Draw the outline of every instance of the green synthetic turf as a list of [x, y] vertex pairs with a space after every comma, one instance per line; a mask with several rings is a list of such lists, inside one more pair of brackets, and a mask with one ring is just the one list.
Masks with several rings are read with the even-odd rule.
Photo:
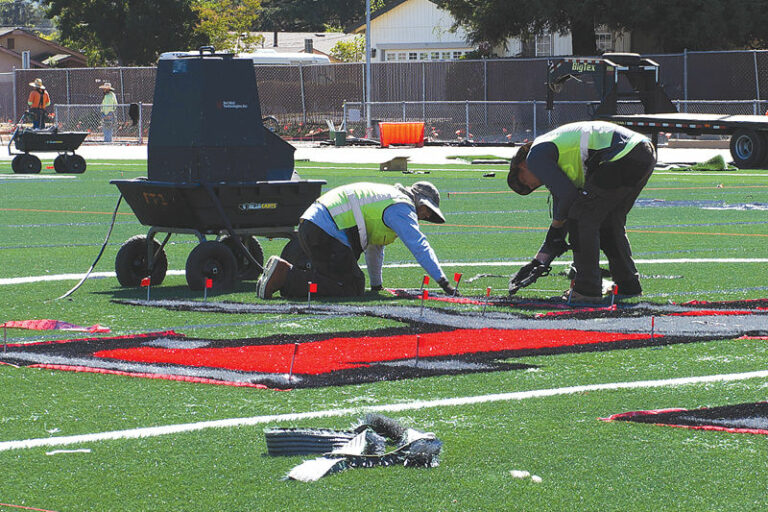
[[[631, 410], [676, 407], [694, 408], [765, 400], [766, 380], [754, 379], [735, 382], [592, 392], [478, 405], [429, 408], [391, 414], [406, 425], [434, 432], [445, 444], [440, 466], [429, 470], [398, 467], [352, 470], [309, 484], [281, 480], [303, 457], [267, 457], [262, 425], [201, 431], [135, 440], [103, 441], [63, 447], [89, 449], [90, 453], [45, 454], [55, 448], [35, 448], [0, 452], [3, 470], [0, 503], [52, 510], [489, 510], [765, 510], [765, 437], [604, 422], [596, 418]], [[360, 407], [360, 414], [297, 422], [293, 426], [347, 428], [362, 415], [366, 406], [574, 386], [746, 372], [765, 369], [768, 357], [765, 340], [719, 340], [674, 346], [520, 358], [513, 361], [534, 366], [527, 370], [448, 376], [284, 392], [0, 366], [0, 442], [255, 416]], [[506, 189], [505, 172], [483, 177], [494, 166], [408, 164], [413, 174], [380, 172], [375, 165], [296, 163], [303, 178], [328, 180], [328, 187], [361, 180], [408, 184], [426, 178], [439, 186], [448, 223], [423, 226], [448, 275], [465, 274], [460, 288], [465, 294], [506, 293], [507, 281], [518, 265], [493, 265], [530, 260], [539, 246], [550, 221], [545, 192], [519, 198]], [[103, 241], [119, 193], [108, 180], [146, 175], [145, 162], [91, 161], [85, 174], [60, 180], [48, 168], [35, 180], [6, 180], [11, 165], [0, 163], [0, 278], [82, 273], [90, 266]], [[627, 228], [637, 260], [743, 258], [766, 258], [768, 187], [767, 171], [740, 171], [733, 173], [656, 173], [640, 198], [656, 206], [631, 211]], [[368, 329], [398, 325], [392, 321], [367, 318], [324, 318], [287, 315], [235, 315], [171, 311], [114, 304], [113, 298], [146, 298], [145, 289], [121, 289], [113, 276], [89, 281], [69, 299], [56, 301], [77, 279], [0, 286], [0, 321], [51, 318], [84, 325], [100, 323], [111, 327], [114, 335], [172, 329], [193, 337], [230, 338]], [[696, 299], [725, 300], [768, 297], [767, 263], [678, 263], [639, 263], [646, 299], [658, 303]], [[124, 240], [146, 231], [123, 203], [112, 237], [96, 272], [113, 271], [115, 254]], [[569, 286], [561, 265], [521, 295], [550, 298]], [[385, 267], [385, 286], [418, 288], [424, 271], [414, 267]], [[152, 298], [203, 298], [188, 290], [183, 275], [171, 275], [152, 291]], [[167, 249], [170, 270], [181, 270], [195, 242], [191, 236], [175, 236]], [[11, 342], [80, 337], [72, 333], [47, 333], [9, 329], [6, 334]], [[255, 302], [253, 283], [242, 283], [231, 293], [212, 296], [211, 300]], [[387, 248], [385, 264], [414, 263], [403, 244], [397, 242]], [[266, 255], [279, 253], [285, 241], [260, 239]], [[528, 470], [542, 478], [542, 483], [512, 478], [511, 470]], [[363, 300], [391, 302], [389, 295], [368, 293]], [[721, 205], [753, 204], [751, 209], [707, 209]]]

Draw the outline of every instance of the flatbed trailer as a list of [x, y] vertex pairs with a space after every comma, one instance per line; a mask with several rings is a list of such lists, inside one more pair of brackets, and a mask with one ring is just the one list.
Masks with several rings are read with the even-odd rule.
[[659, 113], [651, 114], [615, 115], [601, 116], [601, 118], [627, 127], [639, 132], [651, 134], [656, 138], [660, 132], [674, 132], [695, 135], [709, 134], [730, 135], [730, 152], [735, 165], [742, 168], [753, 168], [768, 167], [768, 116], [757, 115], [698, 114], [682, 113]]

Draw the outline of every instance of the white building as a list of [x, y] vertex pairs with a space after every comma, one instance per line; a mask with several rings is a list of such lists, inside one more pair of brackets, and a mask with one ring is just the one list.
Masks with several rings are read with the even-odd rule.
[[[373, 13], [371, 17], [371, 38], [372, 60], [376, 62], [393, 61], [411, 61], [452, 60], [457, 59], [474, 50], [475, 46], [467, 42], [468, 38], [466, 32], [460, 28], [454, 32], [451, 30], [455, 20], [449, 12], [440, 8], [430, 0], [397, 0], [388, 3], [385, 7]], [[506, 45], [494, 49], [495, 54], [503, 57], [572, 55], [571, 34], [550, 33], [537, 36], [524, 44], [517, 38], [511, 38]], [[629, 51], [629, 35], [601, 30], [597, 30], [597, 49], [604, 51]], [[365, 34], [366, 24], [353, 27], [352, 33]]]

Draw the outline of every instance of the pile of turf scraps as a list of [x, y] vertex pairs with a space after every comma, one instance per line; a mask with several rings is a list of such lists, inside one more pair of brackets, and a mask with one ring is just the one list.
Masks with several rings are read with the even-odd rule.
[[756, 402], [690, 410], [678, 408], [636, 411], [615, 414], [609, 417], [600, 419], [604, 421], [627, 421], [700, 430], [711, 430], [735, 433], [747, 433], [768, 435], [768, 402]]
[[656, 169], [667, 171], [736, 171], [740, 169], [731, 164], [726, 163], [722, 155], [718, 154], [703, 162], [690, 164], [657, 164]]
[[[264, 431], [269, 455], [297, 455], [322, 454], [321, 457], [305, 461], [292, 469], [285, 478], [306, 482], [315, 481], [325, 476], [348, 469], [398, 465], [413, 467], [436, 467], [439, 463], [439, 457], [443, 444], [434, 434], [404, 427], [393, 419], [377, 414], [367, 414], [357, 427], [348, 431], [336, 431], [328, 429], [269, 428]], [[388, 452], [387, 443], [393, 446]]]

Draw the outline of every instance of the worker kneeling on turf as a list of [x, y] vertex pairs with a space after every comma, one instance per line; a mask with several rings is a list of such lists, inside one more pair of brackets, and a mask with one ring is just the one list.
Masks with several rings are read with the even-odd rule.
[[446, 293], [454, 294], [455, 290], [444, 274], [434, 252], [418, 225], [419, 219], [435, 223], [445, 223], [445, 218], [439, 207], [440, 195], [436, 187], [428, 182], [418, 182], [409, 187], [360, 182], [346, 185], [332, 189], [321, 196], [302, 215], [298, 229], [298, 237], [301, 247], [310, 260], [310, 269], [301, 269], [276, 256], [269, 259], [257, 284], [257, 295], [261, 298], [270, 298], [278, 289], [284, 297], [306, 297], [309, 283], [317, 283], [317, 294], [327, 296], [360, 296], [365, 291], [365, 277], [357, 262], [364, 251], [372, 291], [381, 290], [384, 247], [399, 237], [430, 276], [435, 279]]
[[612, 278], [618, 287], [618, 295], [637, 296], [642, 292], [625, 229], [627, 215], [651, 175], [656, 162], [656, 151], [648, 137], [609, 122], [593, 121], [566, 124], [521, 147], [511, 161], [508, 184], [518, 194], [527, 195], [543, 184], [548, 188], [554, 198], [553, 219], [545, 240], [535, 258], [510, 279], [510, 294], [534, 282], [538, 276], [548, 274], [550, 262], [567, 251], [566, 233], [573, 253], [575, 276], [572, 287], [564, 296], [576, 301], [599, 303], [602, 299], [602, 281], [598, 258], [601, 248], [607, 257]]

